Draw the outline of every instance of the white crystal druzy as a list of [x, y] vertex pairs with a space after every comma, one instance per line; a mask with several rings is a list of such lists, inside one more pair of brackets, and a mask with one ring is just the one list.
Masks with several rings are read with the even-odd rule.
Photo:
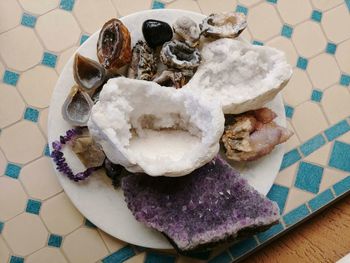
[[204, 45], [201, 52], [202, 58], [202, 62], [194, 76], [184, 88], [189, 88], [209, 99], [216, 99], [221, 101], [224, 113], [238, 114], [246, 111], [260, 108], [269, 101], [273, 99], [278, 92], [286, 85], [292, 73], [292, 68], [287, 62], [284, 53], [274, 48], [263, 46], [256, 46], [244, 42], [226, 38], [223, 38]]
[[177, 90], [167, 87], [163, 87], [153, 82], [120, 77], [109, 80], [104, 86], [101, 92], [99, 101], [93, 106], [88, 124], [89, 131], [93, 137], [102, 147], [107, 156], [111, 161], [122, 165], [131, 172], [144, 172], [152, 176], [181, 176], [189, 173], [210, 161], [219, 151], [219, 140], [224, 128], [224, 116], [220, 104], [214, 101], [208, 101], [198, 96], [188, 89]]

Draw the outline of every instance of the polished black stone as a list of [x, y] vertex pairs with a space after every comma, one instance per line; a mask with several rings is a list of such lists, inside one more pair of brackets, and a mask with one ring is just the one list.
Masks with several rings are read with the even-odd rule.
[[171, 27], [170, 26], [170, 25], [165, 22], [157, 20], [155, 20], [149, 19], [151, 20], [147, 20], [143, 23], [142, 28], [143, 35], [147, 43], [150, 47], [154, 48], [163, 44], [166, 42], [171, 40], [173, 36], [173, 32]]

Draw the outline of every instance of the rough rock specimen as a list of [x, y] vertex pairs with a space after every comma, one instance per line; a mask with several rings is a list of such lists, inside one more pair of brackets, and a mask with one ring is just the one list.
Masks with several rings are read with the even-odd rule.
[[91, 135], [102, 147], [108, 159], [114, 163], [123, 165], [129, 172], [144, 172], [153, 176], [180, 176], [185, 175], [202, 166], [214, 158], [219, 149], [219, 141], [224, 129], [224, 117], [220, 105], [215, 101], [210, 102], [196, 95], [190, 90], [176, 90], [170, 87], [163, 87], [154, 82], [119, 77], [109, 80], [100, 93], [99, 100], [92, 108], [88, 126]]
[[276, 49], [264, 46], [257, 46], [233, 39], [223, 38], [206, 44], [201, 51], [202, 58], [202, 62], [197, 71], [189, 82], [184, 88], [189, 88], [209, 98], [221, 101], [224, 113], [238, 114], [246, 111], [260, 108], [269, 101], [273, 99], [278, 92], [286, 85], [292, 73], [292, 68], [287, 62], [284, 53]]
[[210, 248], [219, 243], [233, 240], [265, 230], [278, 221], [279, 217], [279, 209], [276, 203], [271, 201], [251, 187], [243, 177], [218, 156], [211, 162], [184, 177], [173, 178], [163, 177], [153, 177], [143, 174], [133, 174], [122, 179], [122, 187], [128, 207], [138, 221], [161, 232], [168, 237], [172, 244], [180, 251], [198, 250]]

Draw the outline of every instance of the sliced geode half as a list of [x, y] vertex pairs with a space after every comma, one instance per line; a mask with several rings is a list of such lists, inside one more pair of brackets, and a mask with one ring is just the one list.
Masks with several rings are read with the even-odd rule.
[[276, 203], [268, 199], [251, 187], [245, 179], [240, 176], [238, 172], [231, 167], [222, 158], [218, 157], [211, 162], [184, 177], [173, 178], [165, 177], [151, 177], [144, 174], [134, 174], [123, 178], [121, 184], [128, 207], [138, 221], [161, 232], [168, 237], [172, 244], [180, 251], [185, 251], [207, 249], [222, 242], [236, 240], [244, 236], [265, 230], [277, 222], [279, 218], [279, 209]]
[[213, 159], [219, 151], [219, 141], [224, 129], [224, 116], [219, 103], [205, 100], [188, 90], [176, 90], [170, 87], [161, 86], [154, 82], [119, 77], [110, 80], [104, 85], [99, 97], [99, 101], [92, 108], [88, 126], [91, 135], [102, 147], [107, 157], [111, 162], [123, 165], [129, 172], [144, 172], [153, 176], [183, 176], [202, 166]]

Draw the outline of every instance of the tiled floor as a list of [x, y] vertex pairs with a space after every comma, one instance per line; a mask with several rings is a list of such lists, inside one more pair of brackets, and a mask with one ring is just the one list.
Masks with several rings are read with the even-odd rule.
[[[350, 0], [340, 0], [159, 0], [0, 0], [0, 9], [0, 120], [0, 262], [20, 263], [25, 262], [35, 263], [48, 262], [66, 263], [113, 262], [155, 262], [199, 262], [213, 257], [212, 262], [228, 262], [252, 250], [346, 192], [350, 191], [350, 127], [349, 123], [350, 105]], [[248, 28], [242, 35], [254, 44], [272, 46], [285, 51], [288, 60], [294, 67], [294, 75], [283, 92], [289, 127], [296, 133], [286, 144], [287, 150], [278, 176], [268, 196], [277, 201], [283, 214], [280, 224], [221, 253], [192, 255], [192, 259], [168, 254], [160, 254], [129, 245], [110, 236], [98, 229], [83, 217], [71, 203], [59, 184], [52, 168], [47, 151], [47, 119], [49, 102], [54, 85], [63, 66], [76, 49], [81, 44], [109, 18], [123, 16], [136, 11], [151, 8], [180, 8], [208, 14], [214, 12], [235, 10], [248, 15]]]

